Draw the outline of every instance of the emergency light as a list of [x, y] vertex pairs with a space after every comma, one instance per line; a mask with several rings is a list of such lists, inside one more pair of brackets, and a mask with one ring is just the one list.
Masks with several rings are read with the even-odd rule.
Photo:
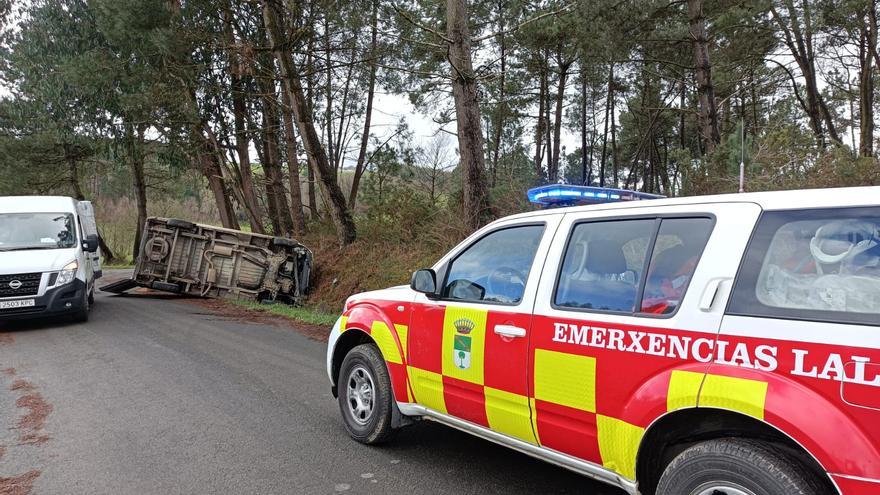
[[562, 184], [551, 184], [529, 189], [527, 194], [530, 202], [546, 208], [595, 204], [624, 201], [633, 201], [665, 198], [665, 196], [620, 189], [600, 187]]

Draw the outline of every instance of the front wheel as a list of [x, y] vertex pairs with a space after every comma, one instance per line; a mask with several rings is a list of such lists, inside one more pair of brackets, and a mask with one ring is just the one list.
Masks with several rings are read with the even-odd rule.
[[663, 472], [656, 491], [656, 495], [820, 495], [822, 491], [809, 473], [800, 465], [773, 445], [750, 440], [729, 438], [712, 440], [696, 444], [688, 448], [675, 457]]
[[380, 351], [374, 344], [362, 344], [352, 349], [344, 358], [340, 371], [338, 383], [338, 400], [345, 426], [350, 436], [359, 442], [367, 444], [375, 444], [388, 440], [395, 431], [391, 428], [393, 395], [389, 375]]

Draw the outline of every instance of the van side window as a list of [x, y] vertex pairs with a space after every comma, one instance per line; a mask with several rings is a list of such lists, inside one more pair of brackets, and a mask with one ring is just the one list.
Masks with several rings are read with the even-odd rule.
[[561, 307], [630, 313], [634, 311], [639, 291], [639, 286], [649, 248], [656, 229], [656, 219], [645, 219], [583, 223], [575, 226], [568, 242], [553, 303]]
[[544, 231], [544, 225], [527, 225], [498, 230], [483, 237], [471, 245], [453, 260], [450, 266], [443, 290], [443, 298], [476, 302], [489, 302], [507, 304], [518, 304], [522, 299], [529, 273]]
[[669, 218], [662, 221], [654, 247], [645, 285], [644, 294], [641, 303], [641, 312], [653, 314], [673, 314], [678, 307], [686, 291], [711, 232], [713, 224], [710, 218]]
[[768, 212], [763, 214], [745, 257], [727, 313], [748, 316], [762, 316], [875, 325], [880, 324], [880, 218], [880, 207]]

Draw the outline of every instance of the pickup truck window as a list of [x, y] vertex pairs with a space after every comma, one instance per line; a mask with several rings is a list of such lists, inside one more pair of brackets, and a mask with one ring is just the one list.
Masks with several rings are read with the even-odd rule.
[[771, 212], [763, 216], [756, 230], [741, 268], [728, 312], [745, 316], [763, 316], [807, 320], [876, 325], [880, 323], [880, 208], [842, 208]]
[[654, 218], [644, 219], [582, 223], [575, 226], [566, 249], [554, 300], [556, 306], [568, 308], [633, 313], [635, 307], [642, 273], [657, 223]]
[[640, 311], [644, 313], [666, 315], [674, 313], [680, 304], [711, 232], [714, 221], [708, 218], [671, 218], [662, 220], [653, 251]]
[[544, 225], [526, 225], [502, 229], [488, 234], [475, 242], [453, 260], [450, 266], [443, 290], [443, 298], [475, 302], [488, 302], [506, 304], [518, 304], [522, 299], [526, 283], [536, 252], [544, 231]]
[[639, 315], [673, 315], [678, 308], [713, 228], [714, 220], [707, 217], [675, 217], [671, 218], [650, 218], [582, 223], [575, 226], [569, 239], [558, 280], [554, 303], [557, 307], [591, 311], [615, 312]]

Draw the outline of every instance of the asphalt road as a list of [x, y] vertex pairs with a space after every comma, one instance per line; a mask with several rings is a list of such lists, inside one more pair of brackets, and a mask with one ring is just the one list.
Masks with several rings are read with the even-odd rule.
[[213, 314], [190, 302], [140, 295], [120, 297], [99, 293], [88, 324], [47, 322], [3, 327], [0, 333], [0, 481], [0, 493], [31, 493], [37, 494], [352, 493], [415, 494], [566, 493], [616, 495], [620, 492], [572, 473], [426, 420], [403, 430], [390, 445], [366, 447], [349, 439], [343, 428], [336, 402], [330, 394], [324, 366], [325, 344], [308, 339], [287, 324], [258, 324]]

